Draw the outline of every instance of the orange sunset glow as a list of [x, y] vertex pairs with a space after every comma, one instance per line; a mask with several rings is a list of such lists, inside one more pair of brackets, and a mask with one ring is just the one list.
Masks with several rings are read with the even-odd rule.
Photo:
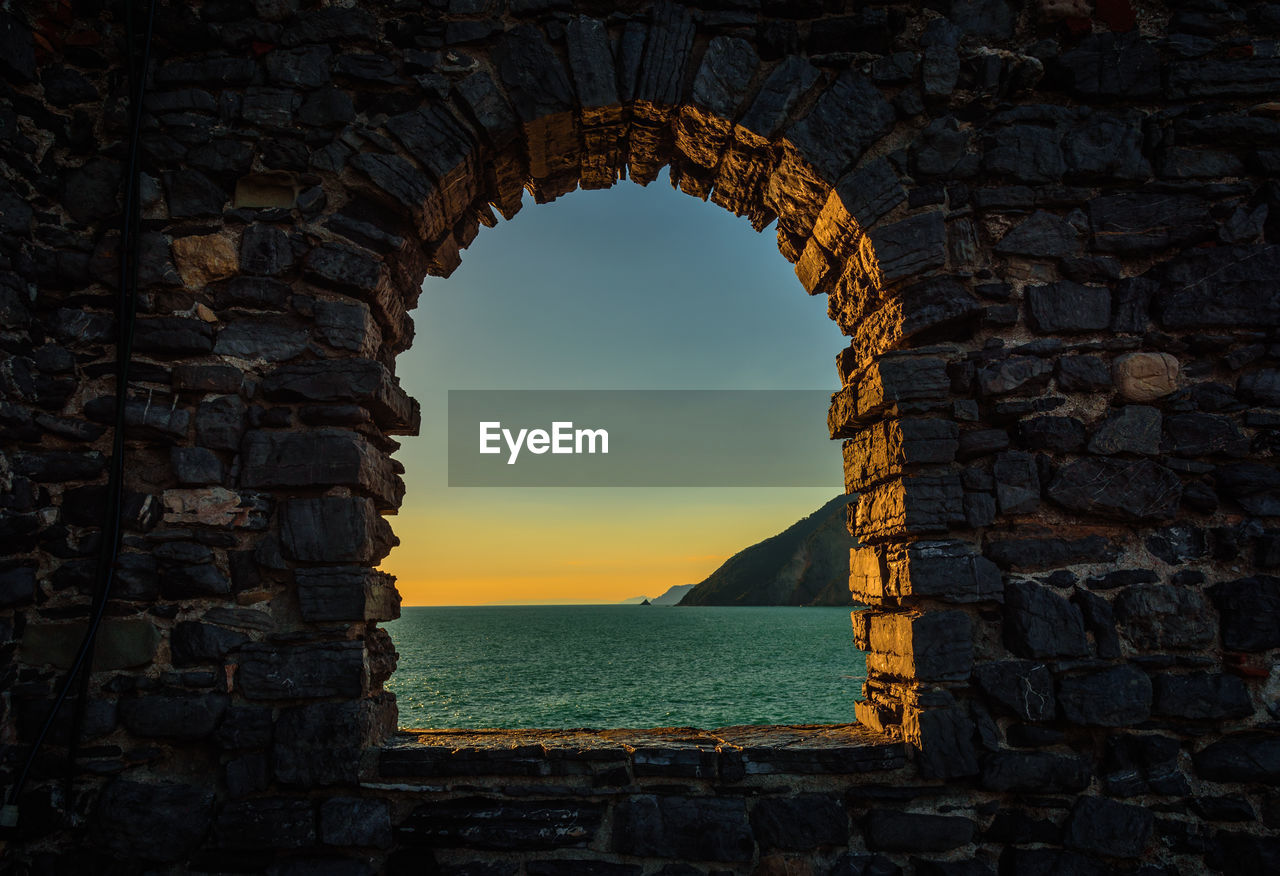
[[[607, 498], [589, 490], [528, 490], [529, 498], [494, 495], [499, 491], [479, 490], [473, 502], [451, 503], [450, 508], [411, 510], [391, 519], [401, 543], [380, 567], [396, 576], [405, 605], [468, 605], [501, 602], [616, 602], [636, 596], [657, 596], [672, 586], [699, 582], [736, 551], [764, 538], [809, 513], [831, 496], [819, 488], [758, 490], [748, 497], [743, 490], [625, 490]], [[543, 492], [578, 493], [556, 505], [534, 495]], [[493, 506], [504, 506], [500, 517], [493, 519]]]

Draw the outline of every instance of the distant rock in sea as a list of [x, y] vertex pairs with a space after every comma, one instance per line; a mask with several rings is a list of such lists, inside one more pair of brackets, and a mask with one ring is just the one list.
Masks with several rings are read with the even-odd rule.
[[644, 606], [648, 606], [652, 604], [649, 599], [646, 598], [639, 604]]
[[857, 496], [839, 495], [817, 511], [778, 534], [743, 550], [731, 557], [705, 580], [690, 588], [678, 605], [854, 605], [848, 586], [850, 549], [857, 546], [857, 540], [847, 531], [846, 506]]

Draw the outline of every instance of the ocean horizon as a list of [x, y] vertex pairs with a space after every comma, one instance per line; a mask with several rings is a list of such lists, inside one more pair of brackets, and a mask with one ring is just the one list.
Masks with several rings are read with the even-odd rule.
[[[562, 601], [549, 600], [501, 600], [481, 603], [423, 603], [402, 605], [402, 610], [412, 608], [472, 608], [495, 607], [532, 607], [545, 606], [568, 607], [580, 606], [585, 607], [616, 607], [623, 608], [644, 607], [638, 602], [587, 601], [569, 600]], [[659, 608], [714, 608], [718, 607], [739, 608], [770, 608], [774, 607], [797, 608], [829, 608], [833, 606], [715, 606], [693, 605], [654, 605]], [[852, 610], [863, 606], [834, 606], [846, 610]], [[649, 599], [657, 597], [643, 597]]]
[[398, 669], [386, 685], [398, 697], [400, 727], [417, 729], [546, 728], [639, 728], [689, 726], [703, 729], [742, 724], [852, 723], [865, 672], [865, 655], [853, 645], [849, 607], [792, 607], [650, 606], [609, 603], [605, 604], [540, 604], [404, 607], [401, 618], [385, 625], [400, 655]]

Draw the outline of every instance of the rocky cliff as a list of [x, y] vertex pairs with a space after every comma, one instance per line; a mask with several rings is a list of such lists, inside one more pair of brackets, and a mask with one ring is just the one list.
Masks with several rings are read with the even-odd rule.
[[848, 585], [849, 550], [857, 544], [846, 528], [846, 505], [856, 497], [841, 494], [782, 532], [737, 553], [685, 595], [678, 605], [852, 605]]
[[661, 595], [652, 599], [652, 605], [669, 606], [678, 605], [683, 597], [697, 585], [689, 584], [687, 585], [675, 585], [671, 587]]

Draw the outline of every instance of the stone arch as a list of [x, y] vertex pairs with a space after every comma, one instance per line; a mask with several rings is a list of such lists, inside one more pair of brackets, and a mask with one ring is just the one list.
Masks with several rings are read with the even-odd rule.
[[[330, 847], [386, 849], [392, 821], [466, 849], [463, 823], [487, 812], [452, 787], [438, 799], [357, 785], [407, 776], [580, 776], [635, 787], [607, 806], [616, 839], [602, 847], [604, 808], [577, 798], [557, 811], [598, 856], [678, 858], [688, 838], [655, 830], [649, 810], [712, 818], [723, 862], [764, 859], [770, 819], [832, 809], [833, 845], [904, 855], [964, 847], [1029, 868], [1032, 860], [984, 819], [1030, 794], [1075, 794], [1058, 858], [1086, 855], [1157, 860], [1150, 809], [1109, 798], [1138, 794], [1147, 807], [1190, 794], [1187, 776], [1262, 805], [1276, 771], [1266, 678], [1274, 673], [1277, 626], [1275, 420], [1276, 247], [1273, 120], [1253, 102], [1280, 78], [1269, 58], [1177, 54], [1157, 37], [1206, 27], [1142, 9], [1141, 27], [1108, 4], [1088, 27], [995, 0], [927, 11], [618, 6], [451, 2], [448, 12], [258, 3], [256, 18], [217, 6], [168, 6], [145, 141], [156, 184], [147, 211], [137, 394], [126, 405], [136, 468], [118, 621], [109, 623], [96, 738], [159, 752], [145, 771], [124, 755], [103, 754], [109, 785], [83, 779], [77, 806], [92, 814], [92, 840], [124, 859], [233, 861], [274, 849], [285, 860]], [[851, 337], [828, 425], [845, 444], [847, 488], [859, 492], [851, 589], [871, 607], [853, 622], [870, 671], [852, 738], [824, 729], [815, 745], [751, 737], [617, 743], [584, 773], [562, 766], [605, 743], [543, 737], [450, 755], [389, 745], [395, 705], [380, 689], [395, 663], [380, 623], [399, 610], [393, 582], [371, 570], [394, 538], [382, 516], [400, 501], [393, 436], [416, 429], [417, 408], [394, 381], [394, 357], [413, 337], [408, 316], [424, 273], [448, 274], [480, 226], [517, 210], [526, 185], [537, 202], [627, 176], [648, 183], [666, 163], [681, 189], [778, 229], [778, 248]], [[23, 124], [67, 178], [51, 181], [33, 161], [7, 156], [6, 342], [20, 353], [6, 378], [10, 554], [4, 584], [27, 686], [9, 697], [16, 715], [37, 715], [88, 584], [77, 540], [93, 528], [76, 506], [94, 496], [110, 327], [112, 153], [86, 158], [72, 120], [118, 62], [55, 63], [43, 30], [38, 66], [27, 21], [3, 21]], [[718, 798], [715, 784], [769, 772], [845, 779], [873, 768], [963, 800], [963, 815], [917, 817], [801, 795], [747, 805]], [[1212, 855], [1276, 855], [1274, 826], [1254, 824], [1216, 837]], [[662, 748], [670, 775], [704, 783], [688, 798], [645, 786], [638, 749]], [[142, 830], [156, 797], [191, 817]], [[500, 804], [517, 824], [562, 828], [511, 799]], [[1270, 19], [1246, 17], [1214, 25], [1246, 37]], [[194, 52], [193, 34], [228, 49]], [[60, 842], [52, 829], [29, 848]]]
[[[853, 69], [827, 76], [799, 56], [765, 64], [745, 39], [721, 36], [699, 46], [689, 10], [660, 3], [639, 27], [627, 26], [613, 44], [603, 21], [581, 15], [568, 19], [559, 51], [534, 25], [521, 24], [497, 36], [488, 55], [471, 57], [447, 95], [437, 94], [385, 120], [373, 140], [326, 181], [326, 208], [309, 221], [318, 242], [301, 262], [303, 281], [365, 298], [382, 333], [377, 358], [385, 364], [408, 343], [407, 313], [416, 303], [421, 276], [450, 274], [481, 227], [496, 221], [491, 209], [512, 217], [527, 190], [535, 202], [554, 199], [577, 188], [604, 188], [628, 177], [646, 185], [670, 166], [673, 185], [751, 219], [757, 230], [777, 220], [777, 244], [809, 293], [830, 295], [830, 314], [854, 340], [837, 363], [846, 389], [833, 401], [832, 437], [869, 439], [871, 446], [849, 442], [849, 454], [902, 454], [900, 433], [867, 434], [887, 409], [858, 403], [857, 377], [917, 336], [966, 344], [979, 324], [981, 305], [958, 274], [966, 270], [948, 243], [955, 232], [934, 204], [912, 211], [908, 196], [915, 183], [885, 155], [890, 144], [911, 144], [916, 133], [897, 122], [891, 97]], [[905, 465], [849, 474], [849, 489], [871, 490], [853, 526], [872, 540], [912, 535], [910, 528], [873, 530], [904, 483]], [[307, 362], [270, 375], [267, 392], [278, 401], [317, 401], [290, 388], [300, 374], [310, 378], [319, 366]], [[943, 359], [928, 356], [909, 368], [911, 380], [940, 380]], [[365, 230], [351, 230], [362, 220], [379, 222], [390, 239], [378, 246]], [[280, 453], [262, 454], [261, 466], [276, 472]], [[396, 500], [389, 494], [365, 508], [391, 508]], [[379, 526], [362, 522], [354, 531], [374, 532]], [[623, 68], [628, 50], [636, 53], [630, 70]], [[897, 728], [898, 718], [875, 726]], [[834, 132], [856, 132], [842, 141]]]

